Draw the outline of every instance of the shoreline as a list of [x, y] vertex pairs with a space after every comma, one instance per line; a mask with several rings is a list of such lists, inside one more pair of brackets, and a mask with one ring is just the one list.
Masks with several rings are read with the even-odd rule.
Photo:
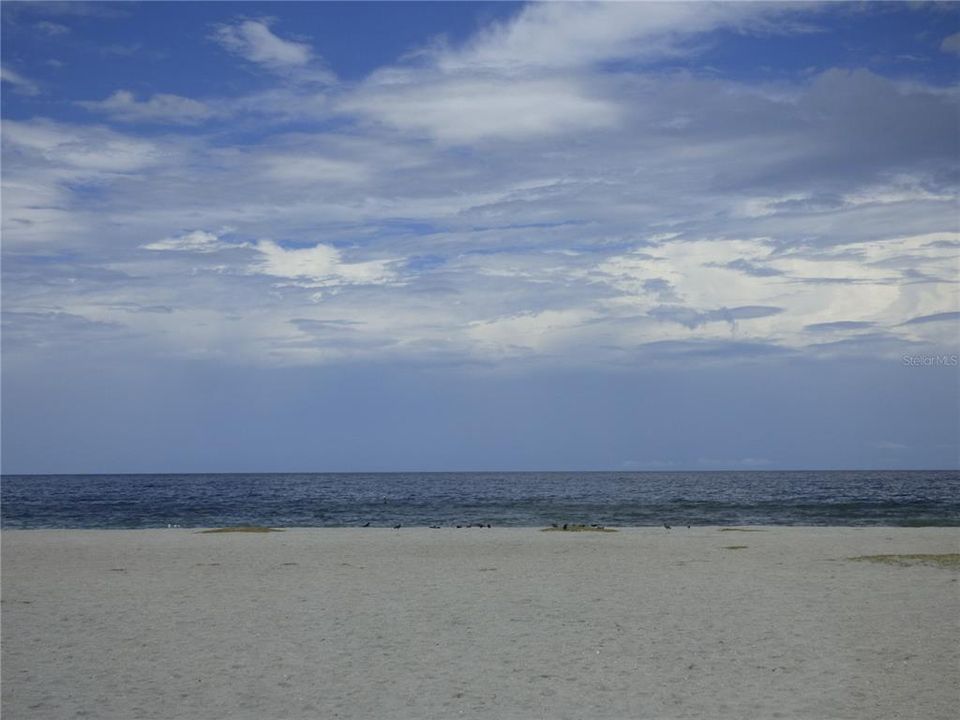
[[[146, 532], [191, 531], [199, 532], [237, 528], [267, 528], [273, 532], [300, 531], [397, 530], [390, 523], [381, 525], [293, 526], [252, 524], [248, 525], [212, 525], [156, 527], [102, 527], [16, 528], [0, 527], [0, 533], [39, 532]], [[709, 524], [688, 526], [683, 524], [671, 525], [669, 529], [678, 533], [690, 530], [751, 531], [755, 529], [764, 531], [787, 530], [894, 530], [953, 530], [960, 533], [960, 524], [920, 524], [898, 525], [868, 524], [753, 524], [746, 523], [726, 525]], [[528, 525], [494, 525], [480, 527], [476, 523], [459, 527], [452, 525], [443, 525], [435, 528], [428, 525], [402, 525], [399, 531], [453, 530], [538, 531], [551, 530], [551, 524]], [[618, 531], [650, 531], [665, 530], [663, 523], [642, 525], [603, 525], [604, 529]], [[572, 526], [583, 525], [578, 522], [568, 522]]]
[[957, 669], [960, 658], [960, 573], [950, 567], [851, 560], [860, 556], [960, 554], [960, 528], [875, 526], [704, 526], [674, 527], [619, 527], [615, 533], [542, 532], [538, 527], [470, 528], [283, 528], [284, 532], [202, 534], [202, 528], [127, 530], [3, 530], [3, 715], [12, 718], [96, 717], [101, 718], [511, 718], [870, 718], [898, 716], [951, 717], [960, 702]]

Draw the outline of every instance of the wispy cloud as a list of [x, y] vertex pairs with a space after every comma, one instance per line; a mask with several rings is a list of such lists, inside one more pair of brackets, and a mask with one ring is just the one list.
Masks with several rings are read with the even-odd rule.
[[40, 21], [34, 24], [34, 28], [46, 35], [52, 37], [59, 37], [70, 33], [70, 28], [62, 24], [49, 21]]
[[944, 322], [948, 321], [956, 323], [960, 320], [960, 312], [944, 312], [914, 317], [900, 324], [903, 325], [913, 325], [937, 322]]
[[876, 323], [863, 321], [833, 321], [835, 322], [816, 323], [807, 325], [803, 328], [808, 331], [820, 333], [826, 333], [852, 331], [867, 330], [873, 328]]
[[299, 154], [287, 153], [267, 153], [262, 156], [266, 175], [274, 180], [298, 184], [337, 183], [359, 183], [369, 178], [371, 171], [366, 164], [352, 160], [339, 159], [307, 152]]
[[535, 3], [525, 6], [514, 19], [489, 26], [462, 47], [454, 48], [442, 44], [412, 56], [415, 62], [378, 71], [339, 104], [340, 109], [406, 132], [435, 139], [442, 143], [472, 143], [497, 138], [534, 140], [581, 131], [597, 131], [620, 125], [625, 113], [614, 88], [591, 70], [602, 63], [627, 58], [640, 64], [689, 51], [687, 43], [701, 33], [724, 27], [746, 27], [755, 22], [769, 24], [769, 18], [781, 13], [775, 5], [661, 3]]
[[479, 77], [451, 79], [436, 77], [425, 81], [422, 73], [395, 73], [379, 81], [371, 81], [339, 103], [339, 110], [356, 113], [369, 120], [444, 143], [470, 143], [493, 138], [522, 139], [541, 139], [550, 135], [578, 130], [600, 129], [616, 124], [619, 111], [614, 104], [595, 96], [584, 85], [566, 80], [525, 80], [505, 84]]
[[77, 104], [91, 111], [105, 114], [116, 121], [125, 122], [171, 123], [176, 124], [195, 124], [209, 119], [215, 115], [214, 111], [203, 102], [171, 94], [155, 94], [147, 100], [138, 101], [130, 91], [118, 90], [103, 101], [81, 101]]
[[[281, 22], [242, 18], [216, 27], [213, 38], [222, 48], [266, 71], [247, 94], [194, 97], [118, 89], [105, 99], [82, 101], [106, 125], [41, 119], [4, 121], [4, 232], [6, 305], [29, 313], [64, 307], [109, 326], [128, 328], [169, 354], [228, 353], [252, 363], [315, 363], [354, 357], [434, 357], [468, 363], [504, 360], [618, 365], [641, 358], [722, 361], [808, 353], [894, 353], [906, 346], [938, 347], [954, 342], [948, 322], [921, 321], [957, 307], [956, 94], [920, 80], [907, 85], [863, 69], [828, 69], [767, 83], [657, 66], [670, 58], [689, 59], [733, 33], [794, 32], [807, 7], [758, 4], [534, 4], [458, 45], [435, 43], [353, 82], [323, 85], [305, 79], [330, 77], [308, 38], [294, 37]], [[43, 253], [64, 252], [55, 274]], [[173, 307], [173, 312], [130, 312], [129, 307]]]
[[[52, 35], [63, 34], [59, 32], [59, 27], [65, 27], [60, 23], [50, 22], [48, 18], [97, 18], [107, 20], [114, 20], [128, 16], [128, 11], [119, 3], [89, 2], [85, 0], [46, 0], [42, 2], [33, 2], [9, 3], [4, 6], [4, 21], [14, 22], [18, 23], [38, 17], [45, 19], [33, 24], [35, 28]], [[54, 26], [52, 30], [45, 26], [49, 25]]]
[[66, 348], [78, 343], [84, 343], [93, 340], [100, 342], [114, 340], [127, 333], [121, 324], [90, 319], [81, 315], [60, 310], [48, 310], [39, 312], [15, 312], [3, 311], [2, 319], [4, 342], [7, 347], [49, 350], [55, 348]]
[[218, 234], [201, 230], [195, 230], [173, 237], [166, 238], [143, 245], [144, 249], [155, 251], [164, 251], [207, 254], [248, 246], [242, 243], [230, 243], [221, 240]]
[[648, 4], [614, 3], [531, 3], [511, 20], [494, 24], [481, 32], [461, 49], [443, 50], [437, 53], [437, 62], [443, 69], [456, 70], [479, 68], [512, 73], [545, 70], [567, 70], [591, 66], [608, 61], [627, 58], [635, 62], [693, 52], [698, 48], [689, 41], [698, 34], [720, 28], [748, 29], [752, 27], [770, 32], [777, 26], [772, 18], [783, 14], [783, 9], [775, 6], [685, 3], [666, 3]]
[[307, 65], [313, 57], [313, 51], [309, 44], [292, 40], [286, 40], [273, 33], [270, 27], [271, 21], [267, 19], [242, 19], [230, 24], [221, 24], [216, 27], [213, 34], [213, 39], [226, 49], [249, 61], [271, 69], [280, 69], [292, 67], [301, 67]]
[[942, 52], [960, 55], [960, 32], [952, 34], [943, 39], [940, 46]]
[[14, 91], [26, 95], [37, 95], [41, 92], [38, 84], [15, 71], [5, 66], [0, 68], [0, 80], [13, 86]]
[[700, 311], [680, 306], [659, 306], [650, 310], [649, 315], [656, 320], [675, 322], [692, 329], [711, 322], [725, 322], [732, 328], [741, 320], [769, 317], [783, 312], [783, 308], [766, 306], [747, 306]]

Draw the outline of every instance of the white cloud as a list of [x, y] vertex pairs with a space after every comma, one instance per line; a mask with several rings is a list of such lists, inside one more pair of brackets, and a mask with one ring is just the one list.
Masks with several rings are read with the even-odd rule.
[[444, 143], [466, 143], [492, 138], [522, 139], [546, 137], [557, 133], [586, 129], [598, 129], [616, 125], [619, 110], [613, 103], [593, 95], [580, 83], [566, 79], [554, 79], [504, 82], [481, 78], [425, 79], [416, 74], [409, 74], [403, 84], [392, 78], [387, 81], [369, 83], [358, 92], [340, 102], [341, 109], [402, 130], [435, 138]]
[[270, 154], [263, 158], [267, 176], [280, 181], [299, 183], [359, 183], [369, 178], [369, 170], [364, 164], [352, 161], [340, 160], [322, 156], [285, 154], [277, 155]]
[[628, 57], [633, 60], [647, 59], [677, 52], [677, 43], [682, 38], [736, 21], [745, 14], [744, 9], [726, 5], [708, 5], [700, 3], [643, 3], [621, 2], [597, 3], [549, 3], [530, 3], [513, 19], [492, 26], [479, 34], [461, 50], [442, 52], [437, 59], [440, 67], [449, 70], [476, 69], [494, 69], [509, 74], [536, 69], [567, 69], [586, 66], [607, 60]]
[[483, 30], [460, 49], [443, 45], [415, 56], [419, 64], [382, 69], [341, 100], [339, 109], [418, 136], [433, 138], [444, 144], [465, 144], [499, 138], [531, 140], [617, 126], [625, 114], [622, 99], [592, 70], [605, 61], [627, 59], [637, 64], [678, 53], [692, 37], [722, 27], [748, 27], [784, 12], [773, 3], [576, 3], [530, 3], [516, 17]]
[[843, 202], [850, 206], [877, 204], [910, 203], [929, 201], [938, 202], [951, 202], [955, 199], [952, 194], [941, 192], [932, 192], [907, 178], [907, 182], [869, 186], [843, 196]]
[[246, 244], [227, 243], [221, 240], [218, 234], [201, 230], [195, 230], [187, 233], [146, 244], [142, 248], [155, 251], [170, 251], [206, 254], [241, 247], [247, 247]]
[[108, 173], [127, 173], [141, 170], [159, 161], [162, 156], [160, 149], [152, 142], [126, 136], [103, 128], [70, 126], [46, 121], [27, 122], [7, 120], [3, 125], [3, 141], [10, 148], [42, 159], [54, 167], [63, 167], [91, 174]]
[[156, 94], [148, 100], [138, 101], [130, 91], [118, 90], [103, 101], [81, 101], [77, 104], [89, 110], [106, 114], [115, 120], [123, 122], [156, 122], [182, 124], [195, 124], [208, 119], [214, 115], [214, 111], [205, 103], [185, 97], [169, 94]]
[[509, 20], [490, 25], [459, 50], [443, 47], [433, 53], [437, 65], [447, 71], [477, 70], [501, 72], [506, 75], [555, 70], [568, 71], [622, 58], [634, 63], [694, 53], [701, 49], [692, 41], [700, 34], [722, 28], [769, 33], [808, 30], [795, 21], [782, 19], [792, 9], [784, 4], [770, 3], [636, 2], [540, 2], [526, 4], [519, 14]]
[[348, 263], [342, 260], [340, 252], [332, 246], [321, 244], [303, 248], [286, 248], [271, 240], [261, 240], [255, 245], [262, 258], [251, 267], [255, 272], [305, 283], [309, 287], [319, 287], [356, 284], [380, 284], [392, 282], [397, 278], [392, 266], [396, 263], [392, 260], [378, 260]]
[[[265, 119], [278, 121], [299, 120], [318, 120], [329, 116], [331, 101], [328, 95], [317, 91], [315, 85], [311, 84], [301, 86], [294, 83], [284, 84], [279, 83], [267, 89], [251, 95], [236, 98], [212, 100], [208, 102], [217, 108], [218, 112], [225, 115], [244, 116], [254, 115]], [[323, 72], [314, 72], [310, 76], [324, 81], [333, 79], [331, 75]]]
[[[92, 247], [100, 244], [116, 220], [103, 208], [119, 209], [116, 198], [125, 193], [138, 194], [136, 189], [152, 182], [157, 176], [180, 167], [179, 162], [184, 157], [182, 145], [170, 138], [165, 139], [162, 149], [153, 141], [134, 137], [99, 126], [80, 125], [36, 119], [29, 121], [4, 120], [2, 137], [3, 155], [3, 244], [5, 249], [14, 248], [22, 249], [36, 244], [59, 245], [64, 248]], [[150, 209], [138, 208], [136, 214], [142, 218], [149, 215]], [[146, 232], [145, 237], [157, 237], [168, 230]], [[139, 220], [126, 225], [141, 227]]]
[[119, 43], [101, 46], [98, 50], [104, 55], [121, 57], [131, 57], [140, 54], [143, 49], [142, 43], [137, 42], [125, 44]]
[[916, 178], [900, 177], [890, 181], [862, 187], [848, 193], [819, 195], [811, 192], [797, 192], [774, 196], [761, 196], [744, 199], [735, 212], [739, 217], [758, 218], [801, 213], [807, 214], [832, 213], [862, 206], [925, 202], [952, 202], [953, 194], [943, 192], [934, 192], [924, 187]]
[[[960, 304], [960, 294], [950, 278], [955, 278], [959, 251], [949, 243], [960, 238], [960, 234], [947, 232], [911, 237], [888, 237], [839, 247], [805, 248], [777, 252], [771, 238], [732, 240], [722, 239], [670, 240], [623, 255], [612, 256], [598, 265], [589, 276], [616, 289], [622, 294], [606, 299], [604, 315], [609, 318], [632, 314], [671, 321], [670, 325], [643, 326], [638, 336], [625, 329], [621, 342], [632, 336], [643, 341], [725, 336], [729, 330], [722, 324], [708, 324], [713, 321], [725, 321], [740, 339], [751, 338], [800, 348], [810, 340], [803, 335], [808, 325], [853, 322], [890, 331], [903, 318], [939, 312]], [[897, 335], [923, 337], [934, 344], [945, 335], [940, 329], [912, 328], [897, 330]], [[910, 282], [913, 271], [944, 278], [947, 282]], [[662, 303], [663, 288], [669, 289], [672, 302]], [[744, 266], [773, 272], [742, 272]], [[749, 318], [749, 323], [732, 322]]]
[[311, 47], [305, 43], [281, 39], [271, 31], [267, 20], [242, 20], [231, 24], [223, 24], [216, 27], [213, 37], [224, 48], [252, 62], [274, 69], [306, 66], [311, 60], [313, 55]]
[[946, 37], [941, 43], [940, 48], [943, 52], [960, 55], [960, 32], [958, 32]]
[[48, 21], [41, 21], [34, 24], [34, 27], [39, 31], [49, 36], [54, 37], [61, 36], [70, 33], [70, 28], [61, 24]]
[[15, 71], [7, 67], [0, 67], [0, 80], [13, 85], [15, 91], [21, 94], [28, 95], [36, 95], [40, 93], [40, 88], [36, 83], [26, 78]]
[[[955, 193], [955, 95], [917, 81], [907, 90], [870, 73], [828, 73], [759, 86], [707, 74], [644, 72], [646, 60], [688, 50], [702, 28], [739, 26], [780, 10], [758, 5], [628, 4], [615, 6], [553, 4], [528, 6], [516, 20], [483, 34], [460, 49], [443, 48], [349, 86], [320, 88], [302, 79], [318, 65], [308, 46], [288, 52], [233, 22], [220, 41], [255, 63], [286, 72], [253, 95], [195, 101], [168, 95], [140, 96], [122, 92], [89, 106], [117, 120], [243, 117], [243, 133], [222, 132], [224, 125], [142, 138], [94, 126], [36, 120], [4, 123], [4, 249], [15, 248], [5, 272], [28, 268], [4, 284], [5, 303], [30, 311], [85, 302], [83, 316], [134, 327], [159, 350], [237, 357], [264, 364], [410, 356], [467, 359], [514, 356], [594, 363], [635, 356], [647, 344], [741, 340], [797, 349], [846, 337], [852, 329], [935, 345], [944, 343], [945, 323], [897, 324], [953, 310], [958, 302]], [[38, 252], [68, 256], [60, 276], [29, 257]], [[130, 313], [129, 304], [177, 308], [171, 313]], [[638, 63], [609, 73], [602, 63], [626, 58]], [[804, 329], [817, 324], [834, 328], [828, 335]], [[284, 239], [242, 242], [233, 237]]]
[[470, 323], [468, 330], [469, 336], [485, 350], [500, 353], [511, 353], [520, 350], [545, 350], [558, 347], [574, 339], [573, 331], [579, 326], [596, 316], [595, 312], [584, 309], [566, 309], [564, 310], [547, 310], [539, 312], [526, 312], [490, 320], [477, 321]]
[[70, 194], [46, 178], [27, 175], [20, 177], [10, 174], [5, 169], [2, 185], [2, 243], [4, 251], [19, 250], [36, 250], [40, 248], [57, 248], [67, 246], [70, 238], [85, 237], [94, 230], [95, 225], [80, 217], [70, 207]]

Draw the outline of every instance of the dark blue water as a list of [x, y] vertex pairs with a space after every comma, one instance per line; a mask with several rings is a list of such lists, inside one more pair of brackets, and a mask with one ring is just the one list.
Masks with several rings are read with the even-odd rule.
[[847, 471], [833, 472], [574, 473], [450, 473], [5, 476], [1, 479], [3, 528], [110, 528], [203, 527], [250, 524], [284, 527], [339, 527], [369, 523], [373, 526], [487, 523], [497, 526], [543, 526], [553, 522], [578, 522], [630, 527], [661, 524], [720, 525], [726, 524], [960, 526], [960, 473], [953, 471]]

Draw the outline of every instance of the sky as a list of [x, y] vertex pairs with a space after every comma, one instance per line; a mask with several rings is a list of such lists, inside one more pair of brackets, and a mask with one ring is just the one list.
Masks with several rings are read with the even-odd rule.
[[960, 3], [326, 3], [244, 2], [48, 3], [2, 3], [2, 469], [4, 473], [544, 470], [736, 470], [960, 467], [960, 82]]

